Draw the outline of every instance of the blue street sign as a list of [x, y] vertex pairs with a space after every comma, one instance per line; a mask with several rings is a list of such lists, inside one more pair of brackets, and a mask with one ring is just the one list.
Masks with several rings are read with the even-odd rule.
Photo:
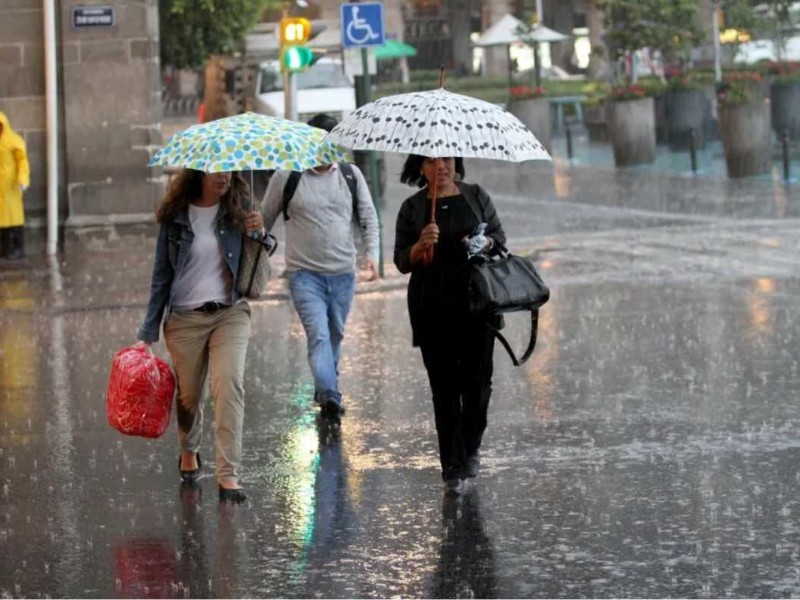
[[341, 5], [341, 21], [342, 43], [343, 48], [362, 48], [385, 45], [385, 33], [383, 7], [382, 2], [368, 2], [366, 3], [347, 3]]

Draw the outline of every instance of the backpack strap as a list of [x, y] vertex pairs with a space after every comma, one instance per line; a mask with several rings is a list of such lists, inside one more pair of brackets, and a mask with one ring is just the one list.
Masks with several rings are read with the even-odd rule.
[[356, 223], [361, 228], [363, 229], [360, 218], [358, 204], [358, 190], [357, 181], [352, 166], [346, 162], [340, 162], [338, 165], [345, 180], [351, 195], [352, 201], [352, 213]]
[[292, 171], [284, 186], [282, 200], [282, 210], [284, 221], [288, 221], [289, 217], [287, 212], [288, 206], [298, 186], [302, 173], [298, 171]]
[[534, 309], [530, 311], [531, 315], [531, 330], [528, 345], [522, 356], [518, 360], [515, 354], [509, 343], [499, 330], [487, 322], [486, 325], [503, 346], [513, 362], [514, 366], [519, 366], [528, 360], [532, 354], [536, 345], [538, 329], [538, 323], [539, 309]]

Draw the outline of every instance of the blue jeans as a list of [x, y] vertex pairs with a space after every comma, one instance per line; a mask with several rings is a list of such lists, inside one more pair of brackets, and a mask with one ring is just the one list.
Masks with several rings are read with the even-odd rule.
[[338, 368], [345, 325], [353, 300], [355, 288], [355, 272], [336, 275], [328, 275], [302, 270], [291, 272], [289, 276], [289, 288], [293, 304], [305, 330], [307, 341], [309, 363], [314, 378], [316, 397], [333, 399], [341, 404], [342, 396], [338, 388]]

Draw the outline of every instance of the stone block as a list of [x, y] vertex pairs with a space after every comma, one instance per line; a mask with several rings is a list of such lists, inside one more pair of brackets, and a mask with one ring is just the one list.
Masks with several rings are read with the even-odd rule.
[[45, 94], [45, 85], [43, 69], [35, 67], [13, 67], [0, 65], [0, 97], [4, 97], [8, 98], [38, 96]]
[[116, 30], [115, 37], [133, 38], [140, 37], [148, 36], [148, 21], [147, 16], [148, 8], [143, 5], [126, 2], [117, 4], [116, 13]]
[[41, 43], [35, 41], [24, 45], [22, 49], [23, 58], [22, 61], [25, 66], [34, 67], [44, 70], [44, 49], [43, 45], [44, 41], [42, 39]]
[[159, 55], [159, 45], [155, 40], [145, 39], [132, 39], [130, 42], [130, 58], [133, 60], [150, 60]]
[[95, 62], [127, 62], [129, 57], [127, 40], [83, 40], [80, 45], [80, 63]]
[[61, 45], [61, 66], [80, 62], [80, 42], [66, 42]]
[[0, 44], [0, 67], [5, 66], [18, 66], [22, 64], [22, 50], [23, 46], [20, 44]]
[[11, 123], [13, 128], [17, 130], [34, 129], [44, 129], [46, 120], [45, 107], [45, 101], [44, 97], [13, 98], [4, 98], [0, 95], [0, 104]]
[[41, 0], [3, 0], [2, 7], [5, 10], [9, 11], [13, 9], [19, 9], [35, 11], [41, 11]]
[[40, 10], [8, 10], [5, 5], [7, 0], [3, 0], [3, 8], [2, 19], [0, 19], [0, 39], [5, 43], [38, 40], [43, 39], [43, 18]]
[[78, 217], [92, 215], [152, 214], [162, 194], [163, 186], [160, 182], [146, 178], [97, 183], [74, 183], [70, 185], [67, 193], [70, 216]]

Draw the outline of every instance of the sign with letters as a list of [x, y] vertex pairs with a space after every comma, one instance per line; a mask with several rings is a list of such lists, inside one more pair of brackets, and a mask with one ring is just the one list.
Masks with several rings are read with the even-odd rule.
[[114, 7], [106, 6], [77, 6], [72, 8], [72, 24], [74, 28], [114, 27], [115, 23], [115, 11]]

